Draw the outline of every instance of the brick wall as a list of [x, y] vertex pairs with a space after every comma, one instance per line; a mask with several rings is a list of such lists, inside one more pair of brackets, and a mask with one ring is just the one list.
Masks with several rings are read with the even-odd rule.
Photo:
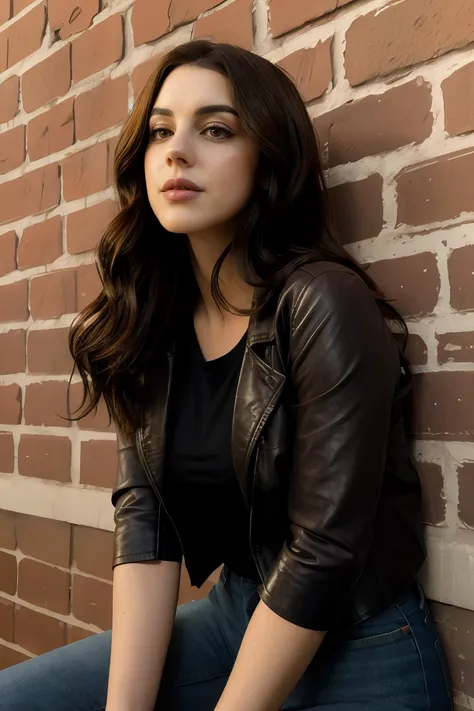
[[[103, 413], [72, 425], [64, 420], [66, 384], [71, 365], [66, 343], [68, 328], [75, 314], [98, 292], [92, 251], [115, 208], [111, 163], [119, 127], [160, 53], [193, 37], [212, 37], [241, 44], [282, 65], [294, 76], [314, 121], [343, 239], [409, 320], [411, 359], [415, 369], [417, 454], [425, 495], [425, 511], [430, 559], [422, 574], [447, 648], [460, 707], [474, 708], [474, 409], [471, 396], [474, 381], [474, 4], [469, 0], [219, 0], [48, 0], [0, 0], [0, 500], [4, 509], [0, 522], [0, 667], [104, 628], [110, 623], [110, 566], [113, 519], [109, 493], [115, 477], [115, 437]], [[183, 600], [190, 594], [184, 583]]]

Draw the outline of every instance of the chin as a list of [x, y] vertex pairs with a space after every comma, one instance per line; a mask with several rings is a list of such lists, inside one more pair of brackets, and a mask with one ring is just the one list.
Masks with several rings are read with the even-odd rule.
[[212, 230], [218, 226], [227, 223], [226, 216], [216, 215], [199, 215], [198, 211], [190, 212], [181, 209], [172, 211], [166, 210], [155, 210], [155, 215], [164, 229], [171, 233], [184, 234], [190, 234], [200, 232], [205, 232], [208, 230]]
[[199, 220], [193, 219], [184, 219], [174, 218], [162, 219], [158, 218], [160, 223], [164, 229], [171, 233], [182, 234], [188, 234], [194, 232], [205, 230], [210, 227], [208, 222], [201, 223]]

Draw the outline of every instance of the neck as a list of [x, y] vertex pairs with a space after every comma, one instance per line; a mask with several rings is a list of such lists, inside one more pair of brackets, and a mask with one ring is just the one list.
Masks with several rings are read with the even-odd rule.
[[[225, 311], [220, 311], [211, 294], [211, 278], [213, 269], [218, 259], [230, 241], [228, 235], [193, 235], [189, 239], [192, 256], [194, 272], [201, 296], [201, 308], [206, 314], [208, 319], [221, 318], [225, 320], [232, 314]], [[229, 254], [222, 265], [219, 274], [219, 284], [221, 292], [225, 298], [232, 306], [243, 309], [249, 309], [252, 305], [254, 288], [248, 285], [238, 274], [233, 257]]]

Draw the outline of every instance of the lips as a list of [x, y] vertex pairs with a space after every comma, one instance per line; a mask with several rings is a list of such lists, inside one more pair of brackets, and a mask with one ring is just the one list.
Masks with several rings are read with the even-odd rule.
[[162, 192], [165, 192], [177, 190], [184, 190], [196, 192], [202, 192], [201, 188], [193, 182], [187, 179], [183, 178], [179, 178], [175, 179], [170, 179], [166, 181], [162, 188]]

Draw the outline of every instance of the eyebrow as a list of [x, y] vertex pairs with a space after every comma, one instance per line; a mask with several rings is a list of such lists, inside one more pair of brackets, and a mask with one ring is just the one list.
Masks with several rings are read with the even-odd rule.
[[[238, 117], [238, 112], [232, 107], [228, 105], [224, 104], [217, 104], [213, 105], [207, 105], [199, 107], [195, 112], [195, 116], [202, 116], [217, 113], [229, 113], [234, 115]], [[158, 107], [154, 107], [151, 113], [151, 116], [158, 115], [172, 117], [174, 116], [174, 112], [169, 109]]]

